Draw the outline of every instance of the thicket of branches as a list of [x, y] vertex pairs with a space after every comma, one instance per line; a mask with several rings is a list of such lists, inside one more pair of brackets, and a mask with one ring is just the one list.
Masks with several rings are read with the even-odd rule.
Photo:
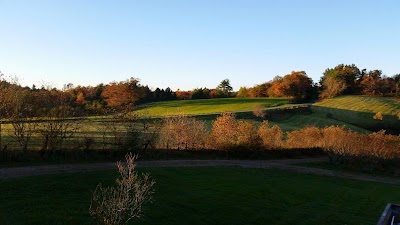
[[400, 136], [385, 134], [384, 131], [368, 134], [357, 133], [348, 129], [343, 126], [330, 126], [323, 128], [319, 128], [311, 126], [301, 129], [285, 133], [276, 125], [270, 126], [268, 121], [264, 121], [259, 125], [253, 122], [236, 119], [234, 113], [223, 113], [213, 121], [210, 132], [204, 126], [204, 122], [198, 121], [194, 117], [182, 116], [166, 118], [160, 130], [159, 148], [182, 150], [188, 149], [193, 150], [200, 150], [204, 149], [215, 150], [223, 150], [227, 151], [240, 149], [244, 151], [261, 151], [276, 150], [289, 151], [292, 149], [313, 149], [318, 148], [323, 150], [329, 157], [331, 163], [347, 163], [354, 159], [362, 160], [366, 163], [373, 165], [392, 160], [399, 160], [400, 152]]

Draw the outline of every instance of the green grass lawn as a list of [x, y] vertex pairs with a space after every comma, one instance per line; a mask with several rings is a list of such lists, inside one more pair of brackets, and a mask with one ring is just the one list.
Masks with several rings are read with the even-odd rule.
[[315, 105], [320, 106], [354, 111], [375, 113], [380, 112], [386, 115], [395, 115], [400, 112], [400, 99], [396, 98], [383, 97], [363, 96], [358, 96], [353, 95], [349, 96], [342, 96], [330, 99], [324, 100], [315, 104]]
[[362, 161], [355, 161], [351, 163], [337, 164], [333, 164], [328, 161], [315, 162], [301, 163], [296, 164], [296, 165], [313, 168], [317, 168], [331, 170], [341, 172], [347, 172], [365, 174], [372, 176], [381, 177], [400, 177], [399, 170], [399, 166], [395, 163], [386, 163], [384, 167], [380, 166], [379, 165], [375, 166], [371, 164], [368, 164]]
[[289, 98], [217, 98], [215, 99], [184, 100], [170, 101], [156, 102], [147, 104], [135, 110], [137, 113], [153, 117], [158, 117], [181, 114], [185, 114], [190, 115], [199, 114], [220, 113], [225, 111], [229, 111], [233, 112], [238, 111], [246, 111], [253, 110], [257, 106], [267, 107], [265, 108], [283, 105], [289, 103]]
[[[400, 202], [400, 193], [398, 185], [393, 185], [359, 181], [329, 177], [299, 174], [275, 170], [253, 169], [245, 169], [234, 167], [210, 167], [206, 168], [159, 168], [143, 169], [149, 172], [156, 181], [156, 191], [153, 203], [147, 206], [144, 220], [132, 224], [161, 224], [165, 225], [174, 224], [263, 224], [282, 224], [319, 225], [340, 224], [357, 225], [362, 224], [371, 225], [376, 224], [384, 208], [388, 202]], [[111, 184], [117, 176], [116, 171], [104, 171], [20, 178], [0, 181], [0, 224], [94, 224], [88, 213], [90, 202], [91, 192], [99, 182], [106, 184]]]

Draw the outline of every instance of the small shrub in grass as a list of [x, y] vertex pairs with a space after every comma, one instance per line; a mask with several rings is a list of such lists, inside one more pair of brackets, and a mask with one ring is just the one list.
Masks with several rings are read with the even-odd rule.
[[383, 114], [381, 112], [377, 112], [373, 117], [374, 120], [378, 120], [382, 121], [383, 119]]
[[116, 181], [116, 186], [104, 187], [99, 183], [92, 195], [91, 205], [89, 209], [90, 215], [97, 219], [100, 224], [109, 225], [114, 225], [125, 224], [132, 219], [139, 218], [143, 215], [143, 205], [151, 200], [154, 191], [153, 188], [155, 182], [149, 178], [149, 174], [143, 174], [140, 176], [136, 170], [135, 172], [136, 165], [135, 161], [137, 157], [130, 154], [125, 155], [126, 161], [126, 165], [119, 161], [117, 165], [120, 176]]
[[255, 106], [257, 107], [253, 108], [253, 115], [260, 118], [265, 118], [266, 114], [264, 110], [264, 107], [260, 106]]

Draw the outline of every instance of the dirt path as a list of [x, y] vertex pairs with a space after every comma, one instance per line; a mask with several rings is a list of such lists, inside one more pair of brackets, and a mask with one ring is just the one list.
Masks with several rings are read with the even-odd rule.
[[[369, 181], [393, 184], [400, 184], [400, 179], [385, 177], [378, 177], [362, 174], [328, 170], [324, 169], [306, 167], [294, 165], [298, 163], [315, 162], [326, 160], [326, 158], [307, 158], [303, 159], [266, 160], [168, 160], [146, 161], [138, 161], [138, 167], [198, 167], [221, 166], [239, 166], [243, 168], [272, 168], [307, 174], [313, 174], [346, 178], [365, 181]], [[117, 168], [116, 167], [115, 163], [96, 163], [92, 164], [68, 164], [54, 165], [34, 166], [10, 168], [4, 168], [0, 169], [0, 180], [17, 177], [43, 175], [47, 174], [66, 173], [105, 170]]]

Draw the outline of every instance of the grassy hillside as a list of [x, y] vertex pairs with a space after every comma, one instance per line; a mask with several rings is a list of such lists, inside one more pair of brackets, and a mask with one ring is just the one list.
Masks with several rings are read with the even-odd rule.
[[[325, 117], [346, 123], [373, 131], [386, 130], [387, 133], [396, 134], [400, 134], [400, 121], [396, 115], [400, 110], [400, 99], [382, 97], [360, 96], [343, 96], [326, 100], [314, 104], [311, 108], [314, 113], [319, 113], [325, 115]], [[372, 118], [377, 112], [381, 112], [383, 115], [383, 120], [376, 120]]]
[[386, 115], [395, 115], [400, 112], [400, 99], [394, 98], [383, 97], [361, 96], [341, 96], [336, 98], [328, 99], [317, 103], [314, 105], [319, 106], [333, 108], [348, 110], [362, 112], [366, 112], [375, 113], [380, 112]]
[[291, 131], [295, 130], [309, 126], [313, 126], [321, 128], [328, 126], [345, 126], [350, 129], [354, 131], [362, 133], [366, 133], [371, 132], [366, 129], [346, 122], [327, 117], [324, 113], [316, 112], [308, 114], [296, 114], [285, 120], [280, 120], [276, 121], [272, 120], [270, 122], [271, 125], [277, 125], [284, 131]]
[[[210, 99], [157, 102], [145, 105], [137, 109], [136, 112], [143, 114], [147, 116], [159, 117], [179, 114], [182, 113], [189, 115], [195, 115], [198, 119], [205, 120], [210, 129], [212, 121], [216, 119], [217, 114], [207, 115], [202, 115], [200, 114], [217, 113], [228, 111], [239, 112], [241, 113], [235, 113], [238, 119], [254, 120], [260, 123], [262, 120], [253, 116], [252, 112], [241, 112], [239, 111], [248, 111], [254, 109], [255, 106], [271, 107], [283, 105], [289, 103], [289, 99], [283, 98], [225, 98], [223, 99]], [[344, 125], [355, 131], [364, 133], [368, 132], [365, 127], [361, 127], [357, 124], [351, 124], [345, 121], [327, 116], [326, 112], [318, 110], [311, 111], [303, 108], [297, 109], [279, 109], [266, 110], [267, 115], [265, 119], [269, 120], [271, 125], [278, 125], [285, 131], [290, 131], [312, 125], [312, 126], [323, 127], [333, 125]], [[357, 117], [356, 111], [349, 111], [352, 115]]]
[[271, 107], [283, 105], [289, 103], [289, 98], [218, 98], [216, 99], [210, 99], [188, 100], [167, 101], [150, 103], [140, 107], [135, 111], [146, 116], [157, 117], [181, 114], [181, 113], [189, 115], [202, 114], [214, 113], [218, 113], [226, 111], [246, 111], [254, 109], [256, 106]]
[[[276, 170], [256, 169], [247, 169], [228, 167], [212, 167], [208, 168], [150, 168], [143, 170], [149, 172], [156, 182], [156, 189], [153, 202], [145, 208], [144, 220], [132, 221], [128, 224], [161, 224], [165, 225], [184, 224], [200, 225], [207, 224], [273, 224], [277, 225], [292, 224], [306, 225], [321, 224], [329, 225], [340, 224], [356, 225], [363, 224], [372, 225], [376, 223], [387, 203], [400, 201], [400, 193], [397, 185], [393, 185], [295, 173]], [[117, 175], [115, 171], [102, 171], [40, 176], [14, 179], [0, 181], [0, 224], [94, 224], [88, 213], [91, 195], [98, 182], [108, 185], [114, 182]]]

